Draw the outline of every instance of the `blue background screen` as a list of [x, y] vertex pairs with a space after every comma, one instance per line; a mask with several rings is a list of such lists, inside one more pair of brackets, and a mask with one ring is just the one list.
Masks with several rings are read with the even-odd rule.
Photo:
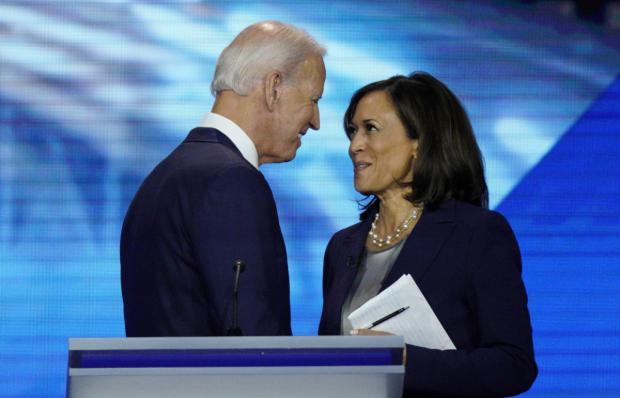
[[289, 257], [294, 335], [315, 335], [320, 315], [322, 256], [331, 234], [355, 222], [358, 214], [347, 141], [340, 123], [352, 92], [369, 82], [421, 70], [439, 77], [459, 96], [469, 113], [485, 160], [492, 208], [500, 210], [512, 224], [521, 246], [540, 375], [527, 397], [620, 397], [620, 32], [576, 17], [568, 2], [462, 1], [251, 1], [0, 1], [0, 397], [62, 397], [65, 392], [68, 337], [118, 337], [124, 334], [120, 286], [119, 231], [127, 207], [143, 177], [197, 125], [214, 101], [208, 89], [218, 54], [243, 27], [262, 19], [278, 19], [303, 27], [327, 47], [327, 80], [321, 106], [321, 131], [308, 133], [294, 162], [261, 167], [275, 194]]

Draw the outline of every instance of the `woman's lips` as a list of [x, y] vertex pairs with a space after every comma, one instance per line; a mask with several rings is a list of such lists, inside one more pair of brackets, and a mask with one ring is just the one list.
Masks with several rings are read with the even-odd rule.
[[365, 170], [372, 165], [371, 163], [363, 161], [357, 161], [355, 162], [354, 163], [354, 173], [357, 174], [364, 171]]

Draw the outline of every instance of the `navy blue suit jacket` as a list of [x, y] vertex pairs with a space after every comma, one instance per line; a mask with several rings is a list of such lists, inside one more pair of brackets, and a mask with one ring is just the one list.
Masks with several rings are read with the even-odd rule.
[[241, 258], [247, 265], [240, 279], [239, 296], [239, 324], [245, 335], [291, 335], [289, 283], [286, 253], [272, 193], [263, 175], [244, 159], [232, 142], [218, 130], [206, 128], [197, 128], [192, 130], [184, 141], [148, 175], [133, 199], [124, 221], [121, 238], [121, 278], [126, 332], [127, 336], [211, 336], [224, 335], [232, 322], [233, 261]]
[[[383, 283], [382, 290], [392, 284], [403, 274], [411, 274], [453, 342], [458, 349], [443, 351], [407, 345], [407, 353], [404, 396], [416, 396], [500, 397], [517, 394], [528, 389], [538, 373], [534, 359], [532, 333], [525, 289], [521, 277], [521, 261], [519, 249], [513, 233], [505, 218], [498, 213], [450, 199], [433, 212], [425, 210]], [[324, 305], [318, 334], [339, 334], [341, 329], [341, 308], [351, 288], [364, 247], [370, 224], [368, 220], [340, 231], [332, 237], [325, 254], [323, 284]]]

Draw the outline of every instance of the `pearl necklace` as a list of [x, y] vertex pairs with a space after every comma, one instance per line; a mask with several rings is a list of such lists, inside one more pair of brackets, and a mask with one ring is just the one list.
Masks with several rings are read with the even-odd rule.
[[415, 220], [419, 217], [420, 209], [414, 208], [410, 216], [403, 221], [391, 234], [388, 234], [384, 237], [380, 237], [376, 232], [376, 224], [379, 218], [379, 211], [375, 216], [374, 220], [371, 225], [371, 229], [368, 234], [369, 237], [374, 245], [381, 248], [381, 247], [389, 245], [394, 241], [399, 239], [402, 232], [406, 231], [413, 222]]

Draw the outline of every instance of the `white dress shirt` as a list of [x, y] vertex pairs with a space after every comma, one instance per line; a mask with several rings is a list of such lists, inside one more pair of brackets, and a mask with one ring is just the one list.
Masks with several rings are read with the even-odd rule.
[[213, 128], [218, 130], [229, 138], [241, 153], [244, 158], [258, 170], [258, 154], [255, 145], [248, 135], [235, 123], [229, 119], [221, 115], [210, 112], [202, 119], [201, 127]]

